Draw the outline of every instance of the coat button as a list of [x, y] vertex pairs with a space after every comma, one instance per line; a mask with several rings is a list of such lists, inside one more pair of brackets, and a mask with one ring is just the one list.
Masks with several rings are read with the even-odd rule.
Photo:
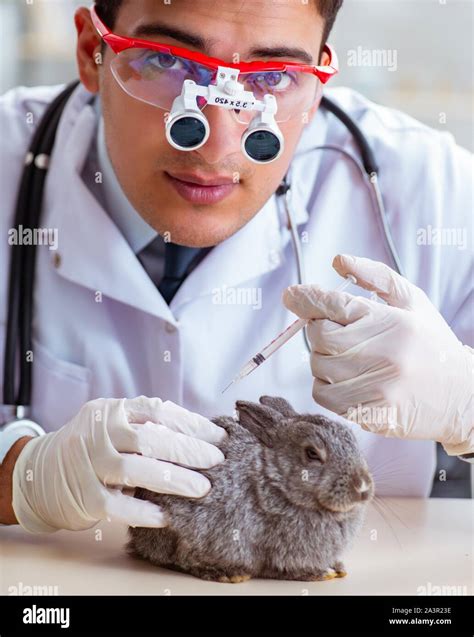
[[280, 253], [276, 250], [272, 250], [271, 252], [270, 250], [268, 257], [270, 267], [276, 265], [274, 266], [280, 265], [281, 261]]
[[61, 255], [57, 252], [56, 252], [53, 257], [53, 265], [56, 269], [60, 268], [62, 262]]
[[176, 326], [172, 324], [167, 322], [165, 325], [165, 331], [170, 334], [172, 334], [176, 332], [177, 331], [177, 327]]

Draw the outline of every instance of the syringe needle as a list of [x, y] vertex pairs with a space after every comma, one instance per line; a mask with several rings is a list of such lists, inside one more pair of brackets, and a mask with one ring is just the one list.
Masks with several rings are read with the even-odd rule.
[[234, 384], [235, 380], [233, 380], [222, 390], [222, 394], [224, 393]]

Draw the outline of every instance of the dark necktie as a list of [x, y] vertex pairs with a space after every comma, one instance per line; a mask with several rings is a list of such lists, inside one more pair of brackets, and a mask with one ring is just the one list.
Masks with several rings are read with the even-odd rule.
[[163, 238], [159, 236], [139, 253], [138, 257], [144, 268], [161, 293], [168, 305], [171, 302], [177, 291], [186, 278], [190, 273], [207, 254], [211, 248], [193, 248], [179, 245], [168, 242], [164, 244], [165, 248], [164, 269], [163, 266]]

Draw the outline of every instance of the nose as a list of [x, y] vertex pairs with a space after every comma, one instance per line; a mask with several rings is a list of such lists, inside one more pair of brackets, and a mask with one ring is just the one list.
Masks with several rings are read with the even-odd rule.
[[355, 499], [362, 501], [368, 500], [371, 495], [372, 491], [372, 480], [369, 474], [365, 471], [358, 471], [353, 474], [352, 479], [352, 483]]
[[238, 122], [231, 111], [217, 106], [208, 106], [202, 111], [209, 123], [210, 129], [210, 134], [206, 144], [196, 151], [203, 159], [208, 164], [215, 164], [234, 154], [241, 154], [241, 138], [246, 129], [246, 126]]

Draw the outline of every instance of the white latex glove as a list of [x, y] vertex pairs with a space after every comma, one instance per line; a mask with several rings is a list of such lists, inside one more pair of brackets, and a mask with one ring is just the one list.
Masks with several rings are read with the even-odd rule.
[[366, 430], [400, 438], [429, 439], [441, 442], [449, 455], [456, 455], [474, 451], [473, 414], [473, 387], [474, 351], [460, 342], [423, 291], [382, 263], [344, 255], [335, 258], [333, 266], [340, 275], [354, 274], [359, 286], [377, 293], [387, 304], [341, 292], [326, 291], [315, 285], [292, 286], [283, 293], [284, 305], [301, 318], [316, 319], [308, 324], [308, 337], [312, 345], [311, 368], [314, 379], [313, 397], [321, 405], [360, 424]]
[[155, 527], [167, 526], [165, 515], [157, 505], [122, 493], [124, 487], [143, 487], [152, 491], [199, 498], [210, 490], [210, 482], [202, 474], [184, 467], [199, 469], [209, 468], [224, 461], [223, 453], [215, 446], [227, 436], [224, 430], [200, 415], [189, 411], [169, 401], [141, 396], [134, 399], [99, 399], [86, 403], [72, 420], [60, 429], [29, 441], [21, 451], [14, 467], [12, 506], [20, 525], [29, 532], [53, 532], [59, 529], [80, 530], [90, 528], [102, 519], [117, 520], [132, 526]]

